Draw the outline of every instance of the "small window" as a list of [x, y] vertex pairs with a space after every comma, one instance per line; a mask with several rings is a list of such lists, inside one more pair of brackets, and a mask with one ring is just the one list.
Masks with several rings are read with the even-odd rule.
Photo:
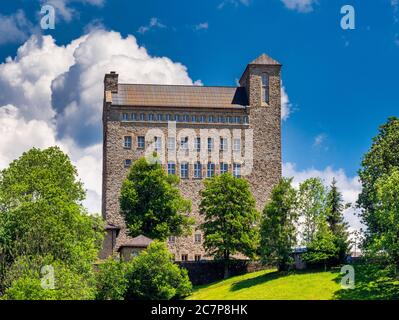
[[145, 137], [143, 136], [138, 136], [137, 139], [137, 147], [140, 149], [144, 149], [145, 147]]
[[228, 147], [228, 145], [227, 138], [220, 138], [220, 151], [227, 151]]
[[212, 152], [214, 148], [214, 142], [213, 138], [208, 138], [208, 152]]
[[194, 147], [195, 151], [199, 152], [200, 150], [201, 152], [201, 138], [197, 137], [196, 137], [194, 141]]
[[154, 114], [149, 114], [148, 116], [148, 120], [151, 121], [155, 120], [154, 119]]
[[175, 150], [175, 138], [171, 137], [169, 137], [168, 140], [168, 150], [173, 151]]
[[161, 151], [162, 146], [162, 142], [161, 137], [154, 137], [155, 151]]
[[163, 114], [158, 114], [156, 115], [157, 121], [163, 121]]
[[181, 166], [180, 175], [182, 179], [188, 179], [189, 174], [188, 163], [184, 162], [186, 163], [181, 163]]
[[233, 151], [238, 152], [242, 151], [241, 150], [241, 139], [237, 138], [235, 138], [233, 142]]
[[140, 121], [145, 121], [145, 115], [146, 114], [142, 113], [140, 115]]
[[168, 174], [172, 174], [175, 175], [176, 173], [176, 164], [173, 162], [168, 162]]
[[183, 122], [189, 122], [189, 116], [187, 115], [183, 115]]
[[195, 115], [191, 116], [191, 122], [196, 122], [197, 120]]
[[176, 238], [174, 237], [176, 236], [169, 236], [168, 241], [170, 243], [175, 243]]
[[132, 121], [136, 121], [137, 119], [137, 115], [134, 113], [131, 114], [131, 119]]
[[228, 172], [228, 163], [222, 163], [224, 162], [220, 163], [220, 174], [223, 174]]
[[202, 166], [200, 162], [196, 162], [195, 164], [194, 162], [194, 178], [200, 179], [201, 177], [202, 179]]
[[195, 261], [198, 262], [201, 260], [201, 255], [197, 254], [195, 256]]
[[132, 137], [130, 136], [125, 136], [124, 139], [124, 148], [127, 149], [131, 149], [132, 145]]
[[265, 73], [263, 74], [262, 75], [262, 101], [268, 103], [269, 101], [269, 75]]
[[195, 234], [195, 243], [201, 243], [201, 234]]
[[237, 116], [234, 118], [234, 122], [238, 124], [241, 123], [241, 117]]
[[188, 149], [188, 139], [190, 138], [186, 137], [185, 137], [181, 138], [181, 140], [180, 146], [181, 150], [183, 150], [187, 151]]
[[166, 114], [166, 121], [171, 121], [171, 115], [170, 114]]
[[212, 115], [208, 117], [208, 122], [211, 123], [213, 122], [214, 118]]
[[122, 116], [122, 121], [128, 121], [129, 120], [129, 116], [128, 113], [123, 113]]
[[234, 163], [233, 166], [233, 173], [234, 177], [239, 178], [241, 177], [241, 164], [237, 163]]
[[130, 159], [125, 159], [124, 162], [124, 167], [127, 168], [131, 166], [132, 162], [132, 160]]
[[249, 120], [248, 116], [244, 116], [243, 118], [243, 122], [244, 124], [248, 124], [249, 122]]
[[208, 163], [207, 168], [207, 177], [209, 178], [214, 176], [215, 172], [215, 164], [213, 163]]
[[183, 261], [188, 261], [188, 254], [182, 254], [181, 259]]
[[205, 117], [206, 116], [202, 115], [200, 117], [200, 122], [205, 122]]

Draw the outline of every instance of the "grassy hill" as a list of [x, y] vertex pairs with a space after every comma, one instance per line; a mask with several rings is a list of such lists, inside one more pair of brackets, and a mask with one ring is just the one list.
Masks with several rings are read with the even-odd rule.
[[356, 300], [391, 299], [399, 299], [399, 275], [392, 275], [391, 271], [381, 268], [377, 266], [364, 264], [355, 266], [355, 289], [349, 290], [342, 289], [340, 282], [341, 277], [338, 271], [328, 271], [324, 272], [312, 271], [280, 273], [275, 270], [267, 270], [234, 277], [211, 284], [196, 287], [192, 295], [186, 299], [199, 300], [222, 300], [226, 299], [237, 300], [328, 300], [333, 299]]

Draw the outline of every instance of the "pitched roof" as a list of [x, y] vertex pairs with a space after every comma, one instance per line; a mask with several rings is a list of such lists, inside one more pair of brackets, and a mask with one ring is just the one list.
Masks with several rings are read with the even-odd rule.
[[182, 85], [163, 85], [141, 84], [118, 84], [118, 93], [112, 93], [112, 105], [130, 106], [151, 107], [159, 107], [218, 108], [227, 108], [244, 109], [248, 104], [248, 100], [245, 88], [241, 87], [216, 87], [204, 86]]
[[267, 65], [281, 65], [280, 63], [269, 56], [263, 53], [262, 55], [261, 55], [257, 58], [248, 64], [252, 65], [254, 64]]
[[132, 247], [145, 248], [153, 242], [153, 240], [143, 235], [140, 235], [134, 238], [130, 238], [128, 239], [119, 246], [118, 251], [122, 248], [125, 247]]

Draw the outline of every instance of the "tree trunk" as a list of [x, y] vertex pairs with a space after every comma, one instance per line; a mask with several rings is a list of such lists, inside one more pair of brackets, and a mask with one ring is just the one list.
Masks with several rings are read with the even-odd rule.
[[228, 278], [229, 276], [229, 252], [227, 249], [224, 254], [224, 279]]

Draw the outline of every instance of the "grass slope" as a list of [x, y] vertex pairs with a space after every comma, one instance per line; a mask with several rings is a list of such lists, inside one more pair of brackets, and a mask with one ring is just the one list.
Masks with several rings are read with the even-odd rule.
[[187, 299], [198, 300], [222, 300], [226, 299], [237, 300], [289, 300], [293, 299], [298, 300], [324, 300], [333, 299], [335, 294], [341, 289], [339, 282], [340, 277], [338, 272], [306, 272], [280, 273], [275, 270], [266, 270], [234, 277], [208, 285], [196, 287], [194, 293]]

